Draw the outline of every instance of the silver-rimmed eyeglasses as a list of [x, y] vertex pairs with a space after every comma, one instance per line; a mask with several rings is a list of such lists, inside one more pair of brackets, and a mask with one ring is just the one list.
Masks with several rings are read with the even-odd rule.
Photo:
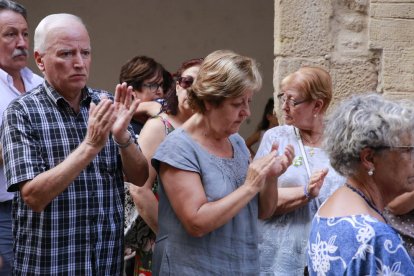
[[407, 153], [411, 154], [410, 155], [411, 160], [414, 160], [414, 146], [380, 146], [376, 147], [372, 147], [372, 149], [377, 150], [392, 150], [397, 151], [395, 150], [401, 151]]
[[281, 106], [286, 103], [288, 106], [292, 107], [296, 107], [298, 105], [309, 101], [309, 99], [300, 100], [296, 100], [292, 98], [289, 98], [284, 95], [284, 93], [280, 93], [282, 94], [278, 94], [277, 96], [279, 103]]

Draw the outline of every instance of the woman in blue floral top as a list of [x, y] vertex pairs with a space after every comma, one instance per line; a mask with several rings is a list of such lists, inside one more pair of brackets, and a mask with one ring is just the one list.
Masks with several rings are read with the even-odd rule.
[[399, 236], [386, 222], [382, 213], [386, 205], [396, 196], [414, 189], [414, 114], [413, 103], [407, 104], [393, 102], [375, 94], [354, 97], [346, 101], [334, 111], [326, 125], [324, 147], [328, 154], [333, 168], [343, 175], [347, 177], [347, 183], [336, 191], [321, 207], [313, 219], [307, 253], [309, 275], [414, 275], [414, 265]]

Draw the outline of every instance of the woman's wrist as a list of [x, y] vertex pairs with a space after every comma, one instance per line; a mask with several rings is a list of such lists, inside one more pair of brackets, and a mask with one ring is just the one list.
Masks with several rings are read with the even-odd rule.
[[308, 200], [310, 200], [314, 198], [313, 194], [312, 196], [308, 188], [308, 185], [305, 185], [303, 190], [304, 192], [305, 198]]

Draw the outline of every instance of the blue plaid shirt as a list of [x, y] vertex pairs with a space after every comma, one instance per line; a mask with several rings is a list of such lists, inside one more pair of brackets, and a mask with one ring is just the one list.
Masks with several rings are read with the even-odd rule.
[[[33, 212], [24, 202], [19, 192], [13, 203], [14, 234], [15, 240], [14, 248], [15, 256], [14, 267], [16, 275], [122, 275], [123, 263], [123, 209], [124, 193], [121, 160], [118, 149], [111, 138], [98, 155], [67, 188], [64, 192], [59, 195], [40, 213]], [[69, 104], [45, 81], [42, 85], [11, 103], [4, 113], [1, 131], [1, 141], [4, 147], [4, 160], [8, 191], [19, 191], [19, 187], [19, 183], [27, 181], [59, 164], [83, 141], [86, 135], [89, 107], [91, 101], [98, 103], [102, 94], [112, 98], [109, 93], [88, 88], [83, 88], [80, 112], [76, 115]]]

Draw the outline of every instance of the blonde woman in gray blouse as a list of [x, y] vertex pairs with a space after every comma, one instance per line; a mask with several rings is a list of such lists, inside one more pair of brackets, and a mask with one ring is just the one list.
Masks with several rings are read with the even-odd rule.
[[237, 133], [241, 124], [250, 114], [250, 103], [254, 94], [261, 86], [261, 77], [254, 60], [228, 51], [216, 51], [207, 56], [201, 66], [194, 84], [187, 90], [189, 103], [196, 113], [181, 126], [168, 136], [160, 146], [152, 160], [160, 178], [158, 223], [159, 227], [153, 258], [153, 275], [257, 275], [259, 267], [257, 241], [257, 218], [273, 212], [277, 198], [277, 190], [273, 183], [274, 178], [284, 172], [293, 159], [293, 149], [289, 145], [282, 154], [276, 155], [277, 146], [260, 160], [249, 163], [250, 155], [242, 137]]

